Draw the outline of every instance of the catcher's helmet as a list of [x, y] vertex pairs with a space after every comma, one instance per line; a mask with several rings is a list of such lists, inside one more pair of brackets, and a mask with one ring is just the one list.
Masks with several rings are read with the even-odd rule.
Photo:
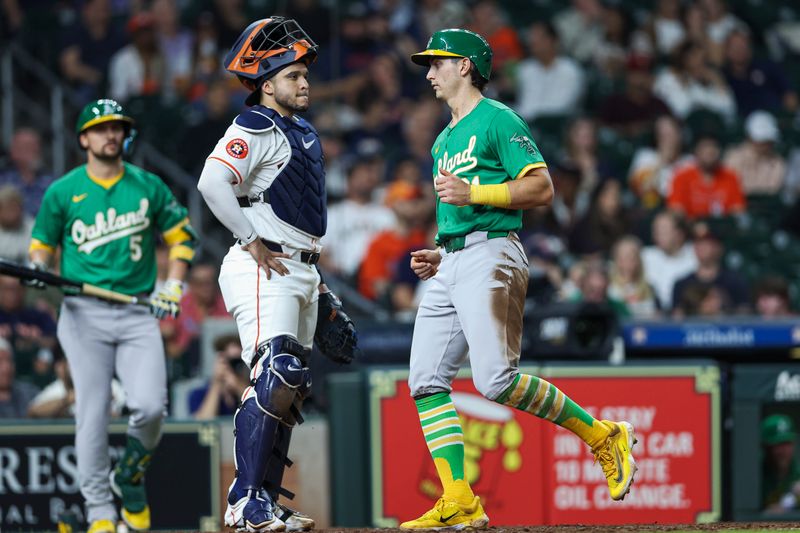
[[487, 41], [480, 35], [471, 31], [462, 29], [445, 29], [434, 32], [429, 40], [425, 50], [411, 56], [412, 61], [417, 64], [425, 66], [429, 65], [431, 57], [466, 57], [472, 61], [481, 77], [488, 81], [491, 75], [492, 51]]
[[254, 92], [246, 100], [247, 106], [258, 103], [260, 96], [258, 90], [262, 81], [269, 78], [288, 65], [300, 61], [309, 66], [317, 57], [317, 45], [298, 24], [295, 20], [276, 16], [259, 20], [250, 24], [238, 38], [224, 60], [225, 69], [237, 75], [244, 86]]
[[113, 99], [100, 99], [91, 102], [84, 107], [80, 113], [76, 125], [76, 134], [78, 135], [90, 128], [96, 125], [107, 122], [116, 121], [122, 122], [125, 132], [125, 138], [123, 142], [123, 153], [129, 153], [136, 135], [136, 131], [133, 127], [135, 122], [132, 118], [126, 115], [121, 105]]

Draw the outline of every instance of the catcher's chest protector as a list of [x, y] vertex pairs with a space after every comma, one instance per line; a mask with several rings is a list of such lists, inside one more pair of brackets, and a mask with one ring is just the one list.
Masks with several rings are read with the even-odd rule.
[[286, 137], [291, 148], [291, 158], [269, 188], [270, 203], [275, 213], [280, 219], [309, 234], [320, 237], [325, 234], [327, 222], [324, 159], [320, 139], [315, 129], [306, 121], [298, 117], [291, 118], [283, 117], [277, 112], [269, 108], [255, 105], [253, 109], [270, 117]]

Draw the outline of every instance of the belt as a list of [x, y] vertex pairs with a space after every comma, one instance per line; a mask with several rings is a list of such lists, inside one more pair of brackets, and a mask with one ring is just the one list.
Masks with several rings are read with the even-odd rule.
[[[278, 243], [261, 238], [261, 241], [268, 249], [274, 252], [289, 254], [291, 258], [310, 265], [314, 265], [318, 263], [320, 258], [320, 253], [316, 252], [301, 250], [285, 247]], [[295, 256], [299, 254], [299, 260]]]
[[439, 245], [445, 248], [445, 250], [449, 253], [462, 250], [467, 246], [479, 242], [497, 238], [507, 237], [510, 233], [509, 231], [494, 231], [482, 232], [474, 232], [467, 235], [454, 237], [440, 241]]
[[246, 207], [250, 207], [254, 204], [259, 203], [270, 203], [269, 189], [266, 189], [254, 197], [246, 197], [248, 196], [236, 197], [240, 207], [244, 208]]

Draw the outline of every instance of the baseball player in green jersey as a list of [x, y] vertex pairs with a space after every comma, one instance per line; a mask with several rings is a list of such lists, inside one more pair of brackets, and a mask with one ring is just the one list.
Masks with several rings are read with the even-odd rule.
[[401, 524], [402, 529], [479, 528], [488, 525], [488, 517], [465, 477], [463, 431], [450, 395], [452, 379], [468, 356], [475, 386], [487, 399], [536, 415], [571, 430], [590, 446], [606, 477], [612, 498], [619, 501], [628, 493], [636, 468], [631, 449], [635, 442], [633, 427], [627, 422], [597, 421], [552, 384], [538, 377], [519, 373], [524, 300], [528, 281], [528, 261], [516, 233], [522, 226], [522, 210], [550, 204], [554, 189], [544, 161], [525, 122], [509, 107], [481, 95], [490, 76], [492, 51], [483, 36], [459, 28], [434, 32], [425, 50], [411, 56], [415, 63], [429, 67], [427, 75], [437, 98], [447, 103], [453, 118], [432, 145], [434, 183], [437, 199], [438, 249], [412, 252], [411, 267], [420, 278], [431, 280], [419, 306], [412, 341], [409, 384], [418, 411], [423, 433], [443, 487], [443, 494], [432, 509], [419, 518]]
[[[196, 238], [185, 211], [159, 177], [123, 161], [123, 152], [133, 139], [133, 121], [114, 100], [98, 100], [87, 105], [78, 118], [76, 131], [81, 147], [87, 151], [88, 161], [54, 182], [46, 191], [33, 228], [30, 258], [36, 268], [48, 269], [58, 246], [61, 250], [60, 271], [66, 277], [130, 295], [145, 296], [153, 291], [156, 277], [156, 231], [171, 249], [167, 282], [151, 300], [150, 311], [144, 307], [112, 303], [85, 296], [66, 296], [60, 310], [57, 335], [67, 358], [76, 393], [76, 447], [79, 482], [86, 504], [89, 533], [116, 532], [117, 514], [111, 490], [122, 499], [122, 518], [130, 529], [143, 530], [150, 528], [150, 510], [147, 503], [143, 477], [160, 437], [167, 399], [165, 354], [156, 317], [177, 316], [185, 274], [193, 258]], [[115, 372], [123, 386], [130, 413], [126, 450], [115, 469], [110, 472], [107, 430], [109, 419], [110, 385]]]

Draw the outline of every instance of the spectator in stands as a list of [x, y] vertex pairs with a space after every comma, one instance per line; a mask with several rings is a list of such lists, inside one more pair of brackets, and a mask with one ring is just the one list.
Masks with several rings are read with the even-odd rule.
[[753, 307], [757, 315], [762, 318], [769, 319], [774, 319], [787, 318], [795, 316], [791, 303], [789, 284], [786, 279], [781, 276], [772, 275], [764, 277], [757, 281], [753, 290]]
[[211, 378], [205, 385], [191, 391], [188, 398], [189, 410], [197, 420], [208, 420], [222, 416], [231, 415], [236, 411], [242, 394], [245, 389], [250, 384], [249, 369], [241, 358], [242, 348], [237, 334], [218, 336], [214, 341], [214, 348], [216, 355]]
[[635, 193], [643, 207], [649, 210], [659, 207], [667, 196], [671, 187], [672, 178], [678, 168], [691, 161], [690, 156], [684, 152], [681, 127], [680, 121], [669, 115], [661, 115], [655, 122], [654, 128], [655, 138], [655, 146], [640, 146], [634, 154], [628, 176], [628, 183], [631, 190]]
[[683, 302], [684, 294], [691, 286], [698, 285], [715, 288], [720, 292], [717, 296], [724, 312], [744, 313], [749, 311], [749, 297], [747, 284], [743, 278], [738, 274], [725, 268], [722, 264], [722, 258], [724, 254], [724, 246], [721, 240], [705, 222], [694, 225], [694, 248], [697, 259], [697, 266], [696, 270], [676, 282], [673, 289], [673, 302]]
[[564, 115], [572, 113], [578, 108], [583, 92], [583, 73], [579, 64], [570, 58], [559, 54], [557, 33], [552, 25], [546, 21], [537, 21], [530, 26], [527, 34], [528, 44], [531, 54], [518, 64], [516, 73], [517, 99], [516, 110], [527, 122], [543, 115]]
[[16, 277], [0, 276], [0, 337], [6, 338], [12, 345], [16, 360], [16, 366], [18, 373], [37, 385], [44, 386], [53, 379], [52, 367], [53, 351], [56, 341], [56, 325], [51, 316], [44, 312], [25, 305], [25, 288]]
[[720, 160], [720, 145], [715, 133], [700, 133], [695, 140], [694, 151], [695, 161], [676, 170], [672, 182], [667, 202], [669, 208], [682, 213], [690, 220], [701, 217], [733, 215], [741, 213], [746, 209], [746, 202], [738, 176], [735, 171], [722, 164]]
[[27, 262], [27, 252], [30, 242], [33, 225], [33, 218], [24, 212], [24, 202], [23, 197], [19, 190], [13, 185], [0, 186], [0, 256], [5, 259], [21, 263]]
[[682, 289], [680, 294], [675, 301], [675, 305], [672, 311], [672, 317], [675, 319], [683, 319], [693, 317], [720, 317], [724, 315], [729, 301], [727, 295], [723, 290], [716, 286], [694, 281], [685, 285]]
[[318, 130], [323, 151], [325, 155], [325, 175], [326, 193], [328, 197], [328, 201], [331, 206], [345, 197], [347, 188], [347, 178], [345, 150], [346, 146], [342, 137], [338, 132], [330, 130]]
[[730, 89], [722, 76], [709, 62], [705, 49], [696, 43], [686, 42], [674, 52], [669, 66], [656, 76], [653, 90], [655, 94], [665, 102], [677, 117], [684, 119], [696, 110], [707, 110], [726, 117], [732, 117], [736, 111], [736, 104]]
[[800, 465], [795, 455], [795, 445], [797, 436], [793, 420], [785, 414], [772, 414], [763, 419], [760, 426], [761, 441], [764, 451], [762, 466], [761, 493], [761, 501], [764, 512], [769, 515], [780, 515], [789, 512], [795, 512], [800, 506]]
[[188, 94], [189, 101], [193, 101], [201, 97], [207, 89], [209, 83], [219, 78], [223, 54], [220, 50], [218, 29], [214, 24], [213, 15], [208, 11], [203, 11], [197, 18], [194, 24], [193, 31], [194, 45], [193, 49], [192, 84]]
[[577, 223], [569, 235], [569, 250], [577, 255], [601, 254], [606, 255], [617, 240], [631, 231], [630, 212], [623, 209], [621, 196], [622, 190], [620, 182], [612, 177], [602, 181], [593, 191], [591, 205], [588, 212]]
[[23, 418], [27, 416], [28, 406], [39, 391], [38, 387], [30, 383], [16, 380], [15, 357], [11, 344], [4, 338], [0, 336], [0, 418]]
[[593, 67], [605, 77], [611, 80], [618, 80], [624, 70], [628, 57], [631, 52], [631, 42], [634, 28], [632, 19], [629, 14], [619, 7], [605, 5], [602, 11], [603, 38], [593, 51], [592, 58]]
[[516, 30], [510, 25], [506, 14], [498, 4], [497, 0], [479, 0], [471, 5], [471, 22], [469, 29], [485, 37], [493, 51], [492, 62], [492, 90], [497, 92], [499, 96], [505, 99], [506, 95], [511, 96], [515, 91], [513, 85], [513, 78], [510, 71], [524, 55], [524, 51]]
[[216, 317], [229, 317], [217, 282], [218, 272], [216, 266], [208, 263], [199, 263], [193, 265], [189, 273], [188, 288], [180, 303], [180, 312], [177, 318], [170, 318], [162, 320], [160, 324], [162, 335], [165, 341], [166, 352], [169, 357], [182, 359], [185, 375], [196, 375], [200, 362], [200, 353], [199, 340], [205, 319]]
[[747, 138], [744, 142], [730, 149], [724, 159], [725, 166], [737, 170], [744, 195], [770, 195], [779, 194], [784, 188], [787, 169], [786, 160], [775, 149], [775, 145], [779, 140], [780, 133], [775, 119], [768, 111], [755, 111], [749, 115], [745, 123]]
[[132, 42], [121, 49], [111, 58], [109, 70], [109, 91], [111, 98], [120, 102], [127, 102], [131, 97], [156, 95], [161, 92], [166, 70], [166, 61], [161, 51], [155, 28], [156, 21], [152, 13], [142, 12], [132, 16], [126, 26], [126, 30], [130, 37]]
[[534, 209], [536, 222], [529, 228], [539, 230], [555, 236], [566, 242], [574, 227], [588, 212], [591, 205], [591, 192], [581, 187], [581, 170], [568, 160], [550, 166], [550, 172], [553, 179], [555, 193], [552, 204], [548, 207]]
[[[67, 361], [61, 349], [57, 347], [54, 351], [54, 367], [56, 379], [40, 391], [29, 404], [28, 413], [29, 418], [69, 418], [74, 417], [75, 401], [75, 392]], [[119, 380], [115, 378], [111, 383], [111, 397], [110, 412], [112, 417], [118, 417], [122, 415], [125, 408], [125, 392]]]
[[681, 0], [658, 0], [656, 7], [652, 14], [652, 17], [647, 25], [647, 29], [650, 34], [655, 49], [658, 55], [664, 57], [670, 56], [676, 47], [680, 45], [684, 40], [686, 35], [686, 31], [681, 18]]
[[31, 128], [24, 127], [15, 131], [11, 139], [9, 153], [10, 165], [0, 172], [0, 185], [13, 185], [22, 193], [24, 201], [24, 212], [33, 218], [38, 212], [44, 192], [53, 181], [53, 177], [49, 172], [42, 169], [43, 164], [41, 138], [38, 132]]
[[463, 2], [456, 0], [419, 0], [417, 10], [417, 20], [422, 30], [422, 36], [424, 43], [436, 30], [447, 28], [451, 28], [464, 27], [468, 21], [469, 13]]
[[570, 124], [566, 132], [565, 147], [565, 160], [579, 169], [581, 177], [580, 188], [587, 191], [593, 191], [601, 179], [615, 174], [611, 166], [602, 156], [598, 149], [597, 128], [595, 121], [588, 117], [579, 117]]
[[754, 59], [751, 40], [749, 32], [737, 28], [729, 34], [726, 41], [724, 75], [735, 96], [739, 116], [745, 117], [757, 110], [764, 110], [772, 112], [788, 111], [793, 113], [798, 107], [798, 93], [792, 87], [783, 70], [779, 65], [764, 59]]
[[655, 245], [647, 246], [642, 250], [642, 261], [646, 280], [654, 288], [661, 309], [668, 310], [672, 308], [673, 303], [672, 299], [673, 287], [676, 281], [696, 270], [698, 264], [694, 248], [687, 240], [687, 231], [684, 225], [683, 218], [674, 212], [665, 210], [656, 215], [652, 224], [652, 238]]
[[626, 235], [615, 242], [612, 251], [612, 263], [610, 269], [610, 280], [608, 293], [611, 298], [624, 302], [633, 317], [643, 319], [652, 318], [659, 315], [658, 304], [654, 289], [646, 280], [641, 255], [642, 243], [636, 236]]
[[626, 136], [638, 136], [649, 131], [657, 117], [669, 115], [670, 111], [666, 104], [652, 93], [653, 80], [649, 59], [633, 56], [627, 62], [624, 92], [610, 95], [602, 104], [598, 112], [599, 119], [605, 125]]
[[603, 18], [604, 14], [603, 6], [600, 0], [572, 0], [572, 6], [558, 13], [554, 19], [554, 25], [558, 33], [562, 49], [567, 55], [586, 65], [593, 56], [596, 49], [600, 46], [604, 38]]
[[625, 303], [609, 295], [609, 285], [610, 283], [608, 271], [603, 261], [597, 260], [592, 260], [585, 263], [585, 267], [581, 273], [579, 284], [579, 292], [571, 298], [575, 301], [579, 301], [601, 305], [607, 305], [614, 313], [619, 318], [627, 318], [632, 316], [630, 311]]
[[742, 21], [730, 12], [724, 0], [699, 0], [698, 4], [703, 12], [705, 20], [707, 39], [708, 39], [707, 50], [710, 60], [716, 65], [721, 65], [723, 60], [724, 50], [724, 44], [728, 36], [735, 30], [746, 31], [747, 27]]
[[195, 176], [199, 175], [205, 160], [205, 154], [210, 153], [216, 143], [230, 125], [236, 114], [232, 108], [227, 79], [217, 78], [211, 81], [201, 102], [196, 105], [198, 112], [190, 114], [187, 118], [188, 125], [182, 136], [182, 140], [178, 145], [177, 159], [186, 171]]
[[426, 232], [431, 218], [420, 215], [427, 211], [430, 215], [430, 210], [424, 207], [430, 200], [424, 198], [420, 189], [421, 185], [414, 186], [404, 181], [394, 181], [387, 191], [385, 205], [393, 210], [397, 221], [394, 226], [376, 234], [368, 245], [359, 269], [358, 282], [359, 292], [366, 298], [390, 305], [391, 299], [391, 281], [398, 262], [407, 260], [403, 255], [409, 249], [418, 249], [426, 244]]
[[395, 226], [395, 216], [391, 209], [374, 201], [373, 197], [380, 182], [380, 176], [374, 160], [360, 159], [354, 162], [348, 172], [347, 185], [347, 196], [343, 201], [330, 207], [328, 211], [328, 225], [326, 234], [322, 241], [325, 247], [320, 263], [324, 270], [343, 277], [355, 285], [359, 267], [369, 244], [377, 233]]
[[231, 47], [239, 35], [248, 24], [250, 20], [246, 11], [247, 6], [245, 0], [213, 0], [203, 3], [210, 4], [210, 11], [214, 25], [217, 29], [218, 39], [218, 44], [223, 50]]
[[191, 32], [181, 26], [180, 17], [176, 0], [154, 0], [151, 7], [155, 22], [155, 26], [159, 48], [166, 60], [163, 68], [164, 76], [162, 83], [165, 95], [169, 99], [185, 96], [190, 88], [192, 74], [194, 43], [194, 38]]
[[404, 120], [402, 126], [403, 144], [407, 155], [415, 159], [426, 176], [430, 173], [433, 166], [433, 161], [430, 149], [435, 139], [436, 132], [442, 129], [447, 119], [443, 120], [442, 107], [435, 99], [425, 97], [420, 99], [412, 106]]
[[[394, 319], [413, 323], [420, 300], [425, 289], [427, 281], [419, 278], [410, 267], [410, 253], [420, 248], [415, 245], [402, 253], [393, 272], [390, 287], [390, 292], [391, 307], [395, 314]], [[425, 246], [435, 250], [435, 238], [438, 228], [435, 224], [429, 224], [428, 226]]]
[[81, 102], [85, 102], [97, 97], [101, 90], [111, 58], [125, 43], [123, 33], [112, 25], [110, 0], [86, 0], [81, 7], [81, 19], [65, 32], [61, 53], [59, 58], [61, 71], [67, 81], [71, 82], [80, 95]]
[[285, 3], [285, 16], [290, 19], [302, 21], [303, 27], [306, 32], [313, 37], [314, 41], [321, 47], [325, 48], [331, 40], [331, 25], [330, 23], [332, 15], [331, 10], [327, 7], [328, 3], [318, 0], [293, 0]]

